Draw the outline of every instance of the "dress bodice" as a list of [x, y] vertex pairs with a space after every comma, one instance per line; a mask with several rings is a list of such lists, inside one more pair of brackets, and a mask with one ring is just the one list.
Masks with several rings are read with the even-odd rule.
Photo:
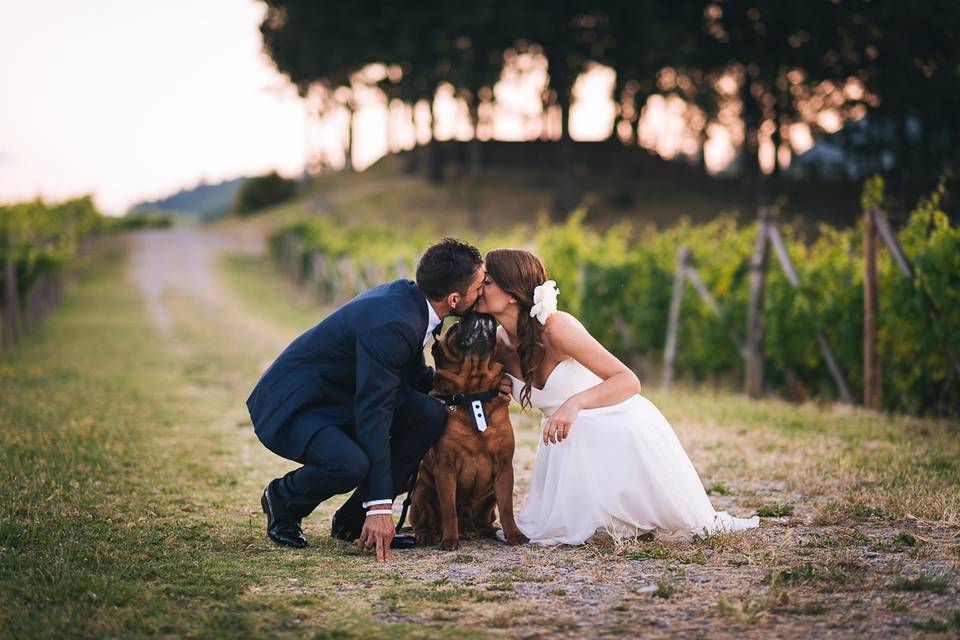
[[[549, 416], [573, 395], [601, 383], [602, 379], [572, 357], [559, 362], [548, 376], [541, 390], [532, 385], [530, 400], [533, 408], [540, 409], [545, 416]], [[525, 382], [508, 373], [513, 383], [512, 395], [519, 402], [520, 394]]]

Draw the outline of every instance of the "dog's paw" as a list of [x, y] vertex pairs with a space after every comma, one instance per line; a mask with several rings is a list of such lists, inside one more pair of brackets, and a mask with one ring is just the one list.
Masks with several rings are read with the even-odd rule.
[[448, 551], [456, 550], [460, 548], [460, 543], [459, 538], [445, 538], [440, 542], [441, 549]]
[[505, 535], [505, 543], [512, 546], [529, 543], [529, 539], [525, 535], [518, 531]]

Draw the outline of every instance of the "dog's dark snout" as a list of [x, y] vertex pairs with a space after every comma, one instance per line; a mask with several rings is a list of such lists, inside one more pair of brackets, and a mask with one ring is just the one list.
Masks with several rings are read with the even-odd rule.
[[490, 314], [473, 313], [464, 317], [459, 323], [458, 340], [459, 347], [463, 353], [476, 354], [486, 354], [492, 352], [496, 344], [496, 324], [494, 319]]

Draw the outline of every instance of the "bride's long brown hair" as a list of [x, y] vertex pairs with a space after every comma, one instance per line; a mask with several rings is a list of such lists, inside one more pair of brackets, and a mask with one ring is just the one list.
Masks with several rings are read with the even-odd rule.
[[519, 315], [517, 325], [517, 343], [516, 348], [520, 361], [524, 385], [520, 394], [520, 403], [523, 408], [531, 408], [530, 396], [534, 374], [542, 364], [545, 356], [545, 350], [542, 340], [543, 325], [535, 318], [530, 317], [529, 312], [533, 305], [534, 288], [547, 280], [547, 272], [541, 260], [531, 252], [520, 249], [495, 249], [485, 254], [485, 264], [486, 272], [502, 290], [516, 299], [519, 307]]

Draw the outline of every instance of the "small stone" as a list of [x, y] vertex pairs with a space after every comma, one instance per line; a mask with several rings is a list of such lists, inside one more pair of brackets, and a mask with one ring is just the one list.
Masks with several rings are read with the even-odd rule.
[[643, 594], [656, 592], [658, 588], [656, 584], [650, 584], [652, 585], [647, 585], [636, 590], [635, 592], [639, 594]]

